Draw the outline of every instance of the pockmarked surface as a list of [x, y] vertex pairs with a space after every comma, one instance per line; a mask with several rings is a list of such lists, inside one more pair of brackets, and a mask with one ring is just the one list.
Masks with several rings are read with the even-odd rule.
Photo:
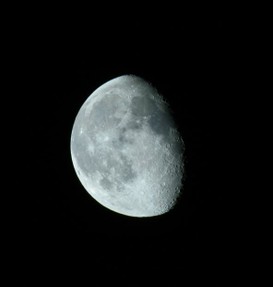
[[176, 202], [182, 191], [183, 176], [184, 170], [183, 158], [184, 144], [171, 113], [168, 104], [155, 88], [140, 77], [130, 75], [126, 75], [114, 79], [102, 85], [89, 96], [80, 109], [76, 117], [72, 131], [71, 140], [71, 149], [72, 161], [79, 180], [90, 195], [101, 204], [111, 210], [121, 214], [137, 217], [147, 217], [159, 215], [167, 212], [174, 207]]

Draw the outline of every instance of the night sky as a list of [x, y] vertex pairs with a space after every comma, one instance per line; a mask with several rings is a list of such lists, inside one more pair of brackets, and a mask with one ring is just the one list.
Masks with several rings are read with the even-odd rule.
[[[232, 117], [236, 112], [236, 88], [238, 84], [240, 68], [238, 50], [239, 34], [231, 19], [219, 12], [208, 16], [177, 11], [167, 17], [154, 13], [152, 18], [149, 13], [100, 17], [89, 18], [85, 15], [60, 12], [36, 13], [16, 28], [15, 36], [21, 47], [14, 52], [17, 87], [21, 91], [19, 105], [21, 123], [23, 132], [19, 137], [23, 144], [23, 158], [20, 163], [21, 175], [18, 203], [14, 204], [11, 253], [9, 257], [10, 265], [19, 278], [28, 278], [36, 282], [54, 281], [55, 276], [67, 283], [71, 277], [82, 279], [90, 286], [153, 286], [164, 283], [168, 286], [200, 286], [194, 283], [218, 283], [220, 287], [230, 280], [233, 286], [241, 286], [234, 278], [240, 275], [243, 257], [242, 250], [242, 215], [239, 191], [231, 187], [232, 168], [230, 147], [234, 144], [231, 135]], [[72, 163], [70, 153], [70, 139], [73, 123], [80, 106], [94, 90], [107, 81], [125, 74], [135, 74], [152, 83], [170, 104], [185, 144], [185, 177], [183, 195], [176, 208], [165, 215], [146, 219], [128, 217], [113, 212], [103, 207], [90, 197], [77, 178]]]

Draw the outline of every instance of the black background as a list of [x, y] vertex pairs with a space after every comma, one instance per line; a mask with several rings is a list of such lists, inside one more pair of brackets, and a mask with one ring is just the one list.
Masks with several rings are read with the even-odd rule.
[[[233, 128], [237, 110], [241, 64], [241, 30], [236, 25], [233, 18], [225, 15], [222, 10], [208, 14], [201, 11], [192, 13], [182, 9], [167, 11], [144, 11], [111, 13], [110, 6], [106, 15], [98, 8], [92, 8], [84, 13], [75, 11], [72, 6], [69, 11], [62, 9], [40, 9], [18, 22], [10, 36], [11, 44], [12, 73], [17, 84], [12, 91], [16, 96], [20, 127], [17, 137], [21, 143], [23, 158], [19, 161], [20, 181], [12, 183], [17, 195], [10, 213], [13, 219], [9, 265], [19, 279], [25, 278], [39, 282], [59, 278], [64, 284], [75, 278], [93, 286], [141, 286], [150, 281], [152, 285], [164, 283], [168, 286], [191, 286], [203, 282], [221, 286], [231, 281], [238, 287], [243, 267], [243, 215], [240, 190], [231, 187], [230, 180], [235, 175], [231, 173], [232, 162]], [[166, 97], [172, 108], [185, 144], [185, 178], [183, 195], [176, 208], [167, 214], [158, 217], [142, 219], [123, 216], [106, 209], [91, 198], [81, 185], [74, 171], [70, 155], [70, 137], [75, 116], [86, 98], [98, 87], [107, 81], [125, 74], [135, 74], [149, 81]]]

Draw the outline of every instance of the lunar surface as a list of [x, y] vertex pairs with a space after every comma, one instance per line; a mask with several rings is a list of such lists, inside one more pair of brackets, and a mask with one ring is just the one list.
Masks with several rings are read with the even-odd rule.
[[168, 105], [164, 99], [151, 84], [139, 77], [130, 75], [125, 75], [108, 81], [93, 92], [83, 104], [77, 115], [73, 126], [71, 138], [71, 151], [72, 161], [77, 175], [80, 181], [89, 194], [98, 202], [105, 207], [120, 214], [137, 217], [149, 217], [164, 214], [174, 207], [182, 191], [183, 175], [184, 168], [183, 161], [184, 144]]

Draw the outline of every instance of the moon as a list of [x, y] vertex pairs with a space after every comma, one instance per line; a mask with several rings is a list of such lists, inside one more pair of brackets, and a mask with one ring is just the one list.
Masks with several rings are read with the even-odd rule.
[[81, 183], [88, 193], [100, 204], [113, 211], [127, 216], [138, 217], [149, 217], [161, 215], [171, 210], [176, 204], [177, 200], [182, 193], [184, 166], [183, 154], [184, 150], [184, 143], [179, 132], [170, 108], [166, 101], [151, 84], [138, 76], [130, 75], [123, 75], [107, 82], [95, 90], [82, 105], [77, 115], [72, 129], [71, 140], [71, 155], [74, 168]]

